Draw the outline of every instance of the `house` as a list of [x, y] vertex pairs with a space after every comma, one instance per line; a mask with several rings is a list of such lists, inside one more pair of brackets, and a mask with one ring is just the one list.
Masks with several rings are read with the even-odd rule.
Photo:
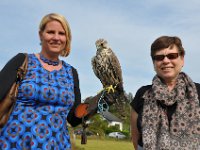
[[123, 124], [122, 120], [117, 117], [111, 113], [107, 111], [104, 111], [102, 114], [102, 115], [108, 122], [108, 126], [114, 126], [118, 125], [119, 126], [119, 130], [122, 131], [123, 129]]

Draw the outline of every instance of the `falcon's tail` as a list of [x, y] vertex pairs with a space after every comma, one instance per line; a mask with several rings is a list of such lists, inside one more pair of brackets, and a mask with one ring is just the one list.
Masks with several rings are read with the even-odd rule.
[[124, 92], [122, 93], [121, 93], [118, 95], [116, 95], [115, 102], [116, 100], [115, 105], [117, 110], [115, 111], [118, 111], [120, 115], [120, 117], [122, 120], [126, 119], [127, 115], [126, 112], [125, 108], [126, 109], [125, 105], [126, 107], [127, 97]]

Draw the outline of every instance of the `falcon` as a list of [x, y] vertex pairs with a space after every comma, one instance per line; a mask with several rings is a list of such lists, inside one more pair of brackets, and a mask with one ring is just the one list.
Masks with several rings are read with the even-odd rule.
[[[108, 46], [108, 42], [104, 39], [98, 39], [95, 43], [97, 51], [96, 50], [96, 54], [92, 59], [92, 68], [94, 72], [94, 73], [101, 82], [103, 86], [103, 88], [107, 91], [108, 95], [110, 92], [112, 96], [110, 97], [109, 95], [109, 100], [109, 101], [113, 101], [114, 106], [116, 106], [116, 108], [119, 112], [123, 120], [125, 117], [125, 110], [124, 112], [125, 107], [125, 103], [127, 99], [124, 91], [123, 85], [122, 70], [119, 61], [117, 57], [110, 47]], [[111, 99], [112, 97], [112, 100], [110, 100]]]

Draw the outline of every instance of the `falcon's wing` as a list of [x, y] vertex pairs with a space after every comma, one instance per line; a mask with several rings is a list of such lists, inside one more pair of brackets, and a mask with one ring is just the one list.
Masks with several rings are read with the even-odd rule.
[[113, 73], [111, 72], [114, 72], [109, 69], [112, 68], [110, 64], [111, 60], [110, 61], [110, 56], [106, 55], [98, 54], [97, 55], [93, 57], [92, 62], [92, 68], [96, 76], [101, 82], [104, 88], [105, 87], [115, 84], [113, 82], [113, 80], [110, 80]]
[[123, 82], [122, 76], [122, 72], [120, 64], [118, 59], [114, 52], [112, 51], [113, 52], [109, 54], [111, 55], [107, 55], [107, 64], [108, 66], [107, 71], [111, 73], [109, 73], [110, 77], [110, 80], [112, 80], [111, 82], [114, 84], [118, 84], [119, 82]]
[[101, 74], [99, 70], [98, 71], [98, 66], [99, 66], [97, 61], [97, 57], [95, 55], [92, 59], [91, 64], [92, 62], [92, 68], [94, 73], [97, 77], [98, 78], [99, 78], [102, 83], [101, 79], [101, 75], [99, 74]]

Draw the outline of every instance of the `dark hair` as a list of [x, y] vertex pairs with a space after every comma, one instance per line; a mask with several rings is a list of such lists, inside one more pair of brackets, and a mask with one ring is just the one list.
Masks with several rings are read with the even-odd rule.
[[158, 51], [165, 48], [173, 48], [174, 44], [175, 45], [178, 47], [179, 53], [182, 57], [183, 56], [185, 55], [185, 51], [183, 47], [182, 48], [182, 43], [180, 38], [175, 36], [174, 37], [166, 36], [162, 36], [158, 38], [152, 43], [151, 48], [151, 55], [152, 59], [153, 57], [157, 51]]

